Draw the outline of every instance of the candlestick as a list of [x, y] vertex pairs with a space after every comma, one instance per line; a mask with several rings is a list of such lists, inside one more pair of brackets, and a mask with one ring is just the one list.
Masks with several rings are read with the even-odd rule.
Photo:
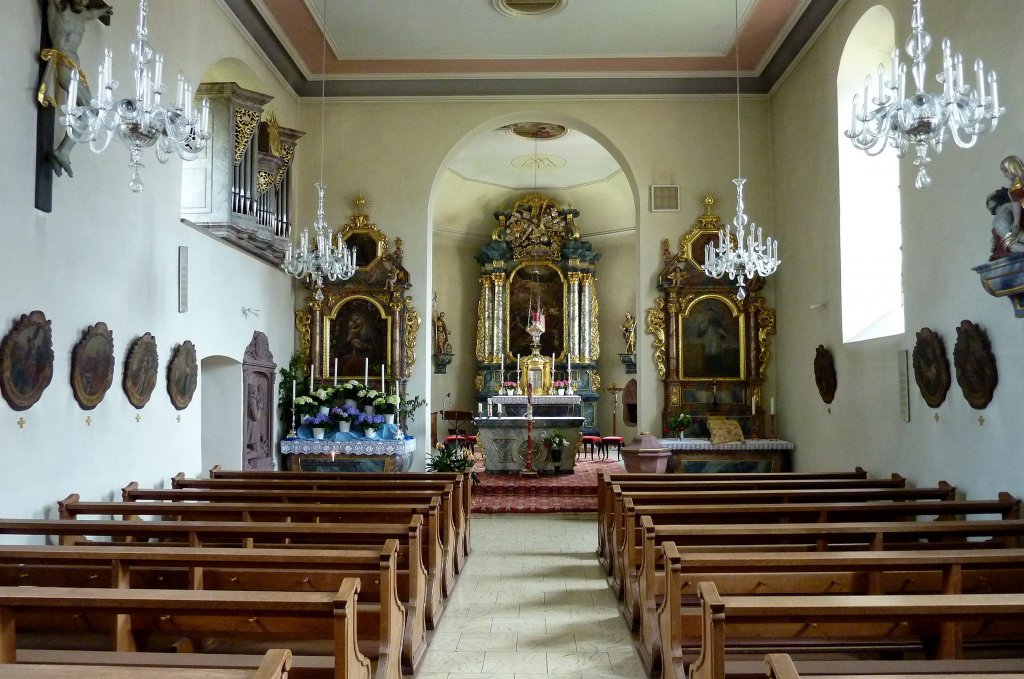
[[334, 366], [334, 377], [333, 386], [338, 387], [338, 359], [339, 358], [335, 357]]

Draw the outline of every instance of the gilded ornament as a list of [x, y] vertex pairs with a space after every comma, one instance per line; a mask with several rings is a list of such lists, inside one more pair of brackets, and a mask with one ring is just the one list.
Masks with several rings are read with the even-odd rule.
[[[486, 330], [484, 322], [485, 312], [484, 297], [482, 294], [478, 301], [477, 316], [475, 356], [478, 361], [485, 361], [487, 357], [485, 348]], [[481, 286], [485, 285], [485, 279], [481, 279]]]
[[767, 379], [768, 364], [770, 359], [770, 341], [769, 336], [776, 334], [776, 325], [775, 310], [768, 307], [766, 301], [763, 297], [758, 297], [750, 302], [749, 306], [757, 312], [758, 333], [759, 366], [758, 377], [763, 381]]
[[283, 153], [280, 131], [280, 127], [274, 112], [270, 110], [267, 114], [266, 118], [268, 137], [269, 150], [271, 154], [278, 157], [282, 157]]
[[303, 308], [295, 311], [295, 324], [300, 340], [300, 353], [308, 356], [310, 351], [311, 324], [311, 308]]
[[646, 332], [653, 336], [652, 345], [653, 355], [660, 380], [664, 380], [666, 375], [665, 354], [665, 326], [664, 299], [660, 297], [655, 300], [655, 307], [647, 309], [646, 320]]
[[565, 241], [579, 237], [579, 232], [573, 221], [574, 217], [579, 212], [569, 209], [560, 209], [552, 199], [539, 193], [533, 193], [516, 202], [512, 211], [500, 210], [494, 213], [499, 225], [492, 231], [492, 240], [505, 241], [511, 247], [514, 260], [544, 260], [557, 261], [561, 259], [562, 246]]
[[274, 183], [276, 174], [262, 170], [259, 170], [257, 174], [257, 194], [261, 195], [267, 192]]
[[591, 384], [591, 389], [595, 391], [601, 388], [601, 378], [599, 374], [594, 370], [590, 370]]
[[237, 166], [241, 161], [246, 149], [259, 125], [260, 119], [260, 112], [256, 110], [239, 107], [235, 108], [235, 143], [234, 164]]
[[412, 305], [412, 297], [406, 297], [405, 336], [405, 359], [404, 364], [403, 377], [407, 378], [411, 377], [416, 357], [415, 350], [417, 338], [417, 334], [421, 324], [420, 316], [416, 310]]
[[282, 145], [281, 154], [279, 154], [284, 160], [282, 166], [278, 171], [275, 183], [276, 186], [280, 187], [286, 171], [290, 165], [294, 157], [296, 145]]
[[596, 362], [600, 355], [600, 341], [599, 318], [599, 305], [596, 288], [597, 287], [591, 286], [591, 322], [590, 345], [590, 356], [592, 360]]
[[483, 391], [484, 386], [483, 375], [479, 373], [474, 377], [474, 386], [475, 390], [479, 393]]

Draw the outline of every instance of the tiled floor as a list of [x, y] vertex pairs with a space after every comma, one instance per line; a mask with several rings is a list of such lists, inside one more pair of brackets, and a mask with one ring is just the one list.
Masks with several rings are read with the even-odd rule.
[[642, 679], [646, 677], [634, 651], [629, 634], [596, 557], [596, 514], [473, 514], [472, 519], [473, 550], [415, 679], [605, 679], [609, 678]]

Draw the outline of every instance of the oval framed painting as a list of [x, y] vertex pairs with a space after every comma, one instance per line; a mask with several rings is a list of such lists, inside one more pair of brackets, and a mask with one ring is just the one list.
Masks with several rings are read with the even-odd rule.
[[184, 410], [190, 403], [196, 390], [198, 382], [198, 366], [195, 347], [191, 341], [186, 340], [175, 349], [171, 359], [168, 364], [167, 383], [167, 389], [172, 405], [178, 410]]
[[112, 333], [104, 322], [99, 322], [85, 329], [82, 337], [72, 350], [70, 381], [74, 397], [83, 410], [92, 410], [101, 402], [112, 383], [114, 368], [114, 347]]
[[28, 409], [37, 402], [52, 380], [54, 358], [51, 323], [42, 311], [35, 310], [21, 316], [0, 343], [0, 392], [13, 410], [20, 411]]
[[915, 380], [922, 396], [928, 406], [932, 408], [938, 408], [944, 401], [951, 383], [951, 378], [948, 359], [942, 338], [929, 328], [925, 327], [916, 333], [917, 340], [913, 352], [912, 358]]
[[148, 403], [156, 384], [159, 362], [156, 340], [152, 334], [148, 332], [134, 340], [129, 349], [124, 367], [123, 388], [130, 403], [137, 409], [141, 409]]
[[832, 404], [837, 388], [837, 377], [832, 352], [822, 345], [817, 346], [813, 365], [815, 382], [820, 395], [825, 404]]
[[956, 330], [957, 340], [954, 349], [954, 364], [957, 381], [967, 402], [975, 409], [984, 409], [991, 401], [998, 379], [995, 356], [991, 350], [990, 341], [984, 329], [968, 320], [964, 320]]

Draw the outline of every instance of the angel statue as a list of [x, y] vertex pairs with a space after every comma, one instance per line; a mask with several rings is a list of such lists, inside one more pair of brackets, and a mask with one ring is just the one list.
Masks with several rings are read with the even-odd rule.
[[621, 327], [626, 345], [626, 354], [634, 354], [636, 350], [636, 320], [634, 315], [630, 312], [626, 312], [626, 317], [624, 322]]

